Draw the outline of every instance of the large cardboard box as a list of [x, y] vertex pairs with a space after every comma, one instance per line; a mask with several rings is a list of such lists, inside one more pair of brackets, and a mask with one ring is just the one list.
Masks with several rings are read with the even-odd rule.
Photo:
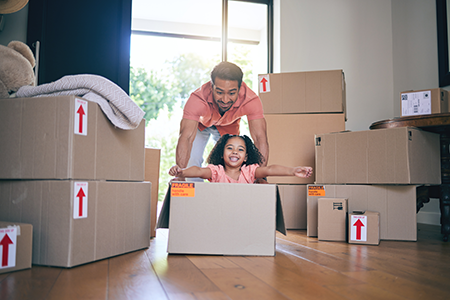
[[319, 198], [348, 198], [348, 211], [375, 211], [380, 213], [380, 238], [383, 240], [393, 240], [416, 241], [417, 237], [416, 204], [416, 186], [412, 185], [308, 185], [307, 212], [307, 236], [317, 236], [318, 232], [318, 205], [317, 203]]
[[361, 212], [357, 212], [355, 211], [349, 214], [348, 225], [348, 242], [352, 244], [360, 244], [379, 245], [380, 241], [380, 216], [378, 212], [369, 211]]
[[[272, 114], [265, 115], [267, 126], [268, 141], [270, 146], [268, 164], [277, 164], [287, 166], [310, 166], [314, 168], [315, 164], [315, 135], [341, 131], [345, 130], [345, 118], [343, 113], [336, 114]], [[300, 178], [293, 176], [272, 176], [268, 177], [269, 183], [286, 184], [306, 184], [315, 182], [315, 170], [310, 178]]]
[[347, 199], [343, 198], [318, 198], [318, 239], [326, 241], [347, 241]]
[[106, 117], [97, 104], [74, 96], [51, 97], [0, 99], [0, 106], [0, 175], [0, 179], [54, 179], [113, 180], [144, 181], [144, 119], [136, 130], [122, 130], [115, 127]]
[[31, 224], [27, 224], [14, 222], [6, 222], [0, 221], [0, 256], [1, 260], [0, 267], [0, 274], [3, 273], [31, 268], [32, 260], [32, 238], [33, 228]]
[[440, 88], [436, 88], [433, 89], [410, 91], [401, 92], [400, 96], [401, 100], [402, 116], [425, 115], [433, 114], [438, 113], [445, 113], [449, 112], [448, 91]]
[[158, 201], [159, 183], [160, 161], [160, 154], [161, 150], [152, 148], [145, 148], [145, 181], [148, 181], [152, 183], [151, 200], [151, 212], [150, 221], [151, 219], [150, 236], [152, 237], [156, 237], [156, 229], [157, 209]]
[[63, 267], [71, 267], [143, 248], [149, 247], [150, 235], [150, 200], [151, 182], [80, 181], [66, 180], [39, 180], [27, 181], [23, 180], [9, 181], [0, 181], [0, 220], [33, 224], [33, 264]]
[[259, 82], [259, 96], [263, 105], [265, 114], [273, 114], [285, 113], [289, 114], [296, 113], [345, 113], [345, 78], [342, 70], [327, 70], [325, 71], [295, 72], [264, 74], [258, 76]]
[[304, 184], [278, 184], [279, 193], [281, 202], [283, 209], [285, 225], [286, 229], [306, 229], [307, 227], [306, 217], [307, 217], [306, 209], [307, 191], [307, 186]]
[[168, 253], [175, 254], [239, 255], [262, 256], [275, 256], [275, 229], [285, 233], [283, 215], [280, 202], [277, 196], [277, 190], [275, 185], [265, 184], [252, 185], [250, 184], [173, 182], [168, 192], [171, 197], [166, 197], [158, 223], [158, 228], [165, 228], [167, 217], [169, 213], [168, 222], [169, 233], [168, 244]]
[[400, 127], [396, 128], [324, 134], [316, 134], [316, 169], [316, 183], [333, 184], [331, 183], [344, 184], [441, 184], [440, 151], [440, 139], [439, 134], [425, 131], [411, 127]]

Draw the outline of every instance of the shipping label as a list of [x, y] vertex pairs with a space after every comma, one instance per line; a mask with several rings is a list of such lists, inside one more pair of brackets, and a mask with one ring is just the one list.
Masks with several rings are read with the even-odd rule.
[[87, 218], [88, 214], [88, 182], [74, 182], [74, 187], [73, 192], [74, 190], [73, 199], [73, 218], [76, 219]]
[[171, 186], [171, 197], [195, 197], [195, 183], [189, 183], [185, 182], [187, 183], [172, 183]]
[[270, 76], [268, 75], [260, 75], [259, 77], [258, 75], [259, 89], [259, 93], [265, 93], [270, 92]]
[[0, 257], [1, 261], [0, 265], [0, 269], [7, 268], [11, 268], [16, 266], [16, 256], [17, 246], [16, 248], [17, 240], [17, 227], [11, 227], [9, 228], [0, 228]]
[[325, 194], [325, 190], [324, 186], [308, 186], [308, 196], [319, 196], [324, 197], [326, 193]]
[[87, 135], [87, 127], [88, 107], [88, 103], [87, 101], [76, 98], [75, 101], [75, 106], [74, 127], [74, 133], [78, 135]]
[[350, 240], [353, 241], [363, 241], [363, 242], [367, 241], [367, 216], [365, 215], [351, 215], [351, 225]]
[[431, 114], [431, 91], [420, 91], [422, 92], [401, 93], [402, 111], [402, 116], [421, 115], [426, 115]]

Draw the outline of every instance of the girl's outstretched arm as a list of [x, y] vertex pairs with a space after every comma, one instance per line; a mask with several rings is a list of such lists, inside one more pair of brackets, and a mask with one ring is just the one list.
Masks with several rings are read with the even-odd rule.
[[202, 168], [195, 166], [194, 166], [187, 168], [181, 169], [178, 165], [174, 165], [169, 171], [169, 175], [181, 178], [186, 178], [199, 177], [203, 179], [210, 179], [212, 175], [211, 170], [208, 168]]
[[268, 176], [295, 176], [303, 178], [307, 178], [311, 176], [312, 174], [312, 168], [310, 167], [305, 167], [301, 166], [295, 167], [289, 167], [278, 165], [269, 165], [271, 166], [263, 167], [258, 167], [255, 172], [255, 177], [258, 178], [262, 178]]

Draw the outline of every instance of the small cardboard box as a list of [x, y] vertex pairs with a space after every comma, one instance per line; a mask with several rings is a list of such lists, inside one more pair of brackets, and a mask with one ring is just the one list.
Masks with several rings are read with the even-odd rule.
[[151, 182], [80, 181], [60, 180], [7, 181], [3, 180], [0, 184], [0, 219], [13, 222], [31, 223], [33, 227], [33, 264], [63, 267], [71, 267], [132, 251], [149, 247], [150, 239], [150, 202]]
[[[270, 152], [268, 164], [276, 164], [288, 166], [310, 166], [314, 168], [315, 164], [315, 142], [314, 138], [316, 134], [322, 134], [341, 131], [345, 130], [345, 118], [343, 113], [335, 114], [271, 114], [265, 115], [267, 126], [267, 133], [270, 146]], [[301, 178], [293, 176], [272, 176], [268, 177], [269, 183], [284, 184], [306, 184], [315, 182], [315, 170], [310, 178]]]
[[321, 134], [316, 135], [316, 144], [315, 148], [316, 156], [316, 183], [331, 184], [441, 184], [440, 147], [440, 134], [424, 131], [411, 127], [394, 128], [362, 131]]
[[342, 70], [328, 70], [326, 71], [296, 72], [264, 74], [258, 76], [259, 84], [259, 96], [263, 105], [265, 114], [277, 114], [284, 113], [288, 114], [301, 113], [345, 113], [345, 78]]
[[421, 90], [413, 91], [405, 91], [400, 94], [401, 100], [402, 116], [425, 115], [440, 113], [445, 113], [449, 112], [448, 91], [440, 88], [436, 88], [434, 89]]
[[278, 184], [277, 186], [279, 190], [280, 198], [283, 209], [285, 223], [286, 229], [307, 229], [306, 215], [307, 217], [306, 210], [307, 186], [304, 184]]
[[32, 260], [32, 248], [33, 228], [31, 224], [27, 224], [14, 222], [6, 222], [0, 221], [0, 258], [2, 259], [0, 263], [0, 274], [3, 273], [31, 268]]
[[315, 184], [313, 185], [308, 185], [307, 212], [307, 236], [317, 237], [318, 233], [318, 198], [344, 198], [348, 199], [348, 211], [377, 211], [380, 215], [380, 240], [392, 240], [417, 241], [416, 197], [416, 186], [412, 185], [323, 185]]
[[349, 214], [348, 225], [348, 242], [354, 244], [360, 244], [379, 245], [380, 241], [380, 214], [377, 212], [367, 211], [363, 212], [353, 211], [353, 213]]
[[343, 198], [318, 198], [318, 239], [326, 241], [347, 241], [347, 199]]
[[284, 220], [281, 205], [275, 185], [267, 184], [248, 184], [185, 182], [172, 182], [165, 199], [158, 222], [158, 228], [169, 228], [168, 253], [175, 254], [237, 255], [264, 256], [275, 256], [275, 231], [278, 230], [285, 234]]
[[152, 183], [151, 202], [151, 226], [150, 231], [151, 237], [156, 237], [156, 229], [157, 209], [158, 201], [159, 183], [160, 161], [160, 154], [161, 150], [152, 148], [145, 148], [145, 181], [148, 181]]
[[131, 130], [122, 130], [115, 127], [104, 115], [98, 104], [73, 96], [0, 99], [0, 153], [0, 179], [64, 179], [144, 181], [144, 119], [137, 129]]

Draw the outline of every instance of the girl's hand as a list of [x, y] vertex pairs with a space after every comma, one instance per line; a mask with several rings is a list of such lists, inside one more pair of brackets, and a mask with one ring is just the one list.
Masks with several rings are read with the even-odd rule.
[[169, 171], [169, 175], [178, 177], [182, 172], [182, 169], [177, 165], [175, 165], [171, 167]]
[[313, 171], [312, 167], [295, 167], [294, 170], [294, 175], [298, 177], [305, 178], [307, 178], [311, 176]]

